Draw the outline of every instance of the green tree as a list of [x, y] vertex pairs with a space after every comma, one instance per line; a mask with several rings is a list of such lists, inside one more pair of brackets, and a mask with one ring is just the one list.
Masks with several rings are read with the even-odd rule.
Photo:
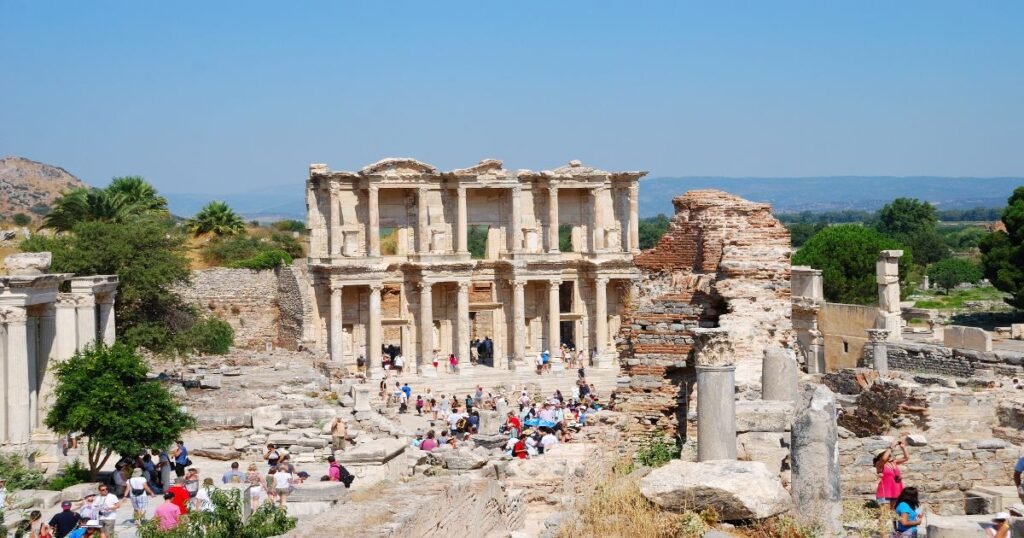
[[45, 419], [46, 426], [59, 433], [81, 432], [86, 436], [89, 468], [94, 478], [112, 454], [133, 455], [143, 448], [170, 446], [186, 430], [195, 427], [195, 419], [180, 410], [178, 402], [162, 384], [147, 377], [149, 369], [145, 361], [129, 347], [118, 342], [109, 348], [101, 343], [96, 347], [89, 347], [55, 366], [54, 401]]
[[31, 222], [31, 217], [23, 213], [17, 213], [13, 215], [13, 223], [18, 226], [28, 226]]
[[[838, 225], [826, 228], [811, 237], [792, 258], [793, 265], [807, 265], [822, 271], [824, 294], [828, 301], [853, 304], [871, 304], [877, 301], [876, 264], [880, 250], [902, 249], [900, 244], [870, 228], [857, 225]], [[899, 263], [900, 280], [906, 283], [909, 268], [913, 262], [911, 253], [905, 251]]]
[[296, 526], [296, 519], [288, 517], [285, 510], [273, 504], [264, 504], [253, 511], [248, 520], [243, 522], [241, 515], [242, 505], [241, 492], [237, 490], [215, 490], [211, 492], [212, 511], [193, 511], [186, 515], [176, 527], [167, 531], [160, 530], [156, 520], [151, 520], [142, 525], [138, 531], [139, 538], [266, 538], [283, 535]]
[[897, 198], [879, 210], [876, 216], [875, 228], [881, 233], [904, 245], [912, 251], [915, 259], [920, 265], [927, 265], [949, 256], [949, 251], [936, 228], [938, 221], [936, 209], [930, 203], [910, 198]]
[[998, 289], [1011, 295], [1005, 302], [1017, 308], [1024, 308], [1024, 186], [1017, 188], [1008, 200], [1008, 204], [1002, 214], [1002, 221], [1007, 231], [995, 231], [982, 238], [979, 245], [982, 255], [982, 267], [984, 276]]
[[65, 193], [55, 201], [49, 213], [44, 217], [43, 226], [59, 232], [70, 231], [77, 223], [97, 221], [102, 222], [125, 223], [135, 218], [149, 214], [168, 216], [166, 199], [157, 194], [155, 189], [139, 176], [115, 177], [106, 189], [88, 188], [77, 188]]
[[960, 258], [949, 258], [939, 261], [928, 267], [927, 274], [933, 283], [947, 292], [958, 285], [964, 283], [974, 283], [980, 280], [983, 276], [980, 268], [975, 264], [967, 260]]
[[297, 232], [302, 233], [306, 231], [306, 226], [304, 221], [289, 219], [285, 219], [274, 222], [272, 225], [274, 229], [283, 232]]
[[211, 201], [198, 212], [193, 218], [189, 220], [187, 225], [190, 231], [196, 235], [211, 233], [218, 236], [236, 235], [245, 231], [245, 222], [223, 201]]
[[670, 219], [662, 213], [654, 217], [640, 219], [638, 224], [639, 248], [643, 250], [653, 248], [668, 229], [670, 224]]
[[811, 237], [815, 234], [826, 228], [828, 224], [824, 222], [813, 223], [803, 222], [797, 222], [786, 225], [790, 232], [791, 236], [791, 246], [795, 248], [799, 248]]

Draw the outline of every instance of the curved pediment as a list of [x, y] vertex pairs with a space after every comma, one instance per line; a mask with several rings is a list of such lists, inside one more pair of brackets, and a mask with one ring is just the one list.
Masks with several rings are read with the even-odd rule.
[[433, 175], [438, 173], [437, 169], [433, 166], [411, 158], [385, 158], [362, 168], [359, 172], [362, 175], [388, 175], [411, 176], [429, 174]]
[[496, 172], [503, 171], [503, 161], [496, 159], [484, 159], [475, 165], [465, 168], [452, 170], [450, 173], [457, 176], [471, 176]]

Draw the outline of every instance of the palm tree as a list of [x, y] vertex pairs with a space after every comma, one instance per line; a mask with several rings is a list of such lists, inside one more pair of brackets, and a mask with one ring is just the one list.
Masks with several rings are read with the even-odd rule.
[[187, 224], [189, 231], [196, 235], [211, 233], [218, 236], [233, 235], [243, 232], [245, 228], [245, 224], [241, 217], [234, 212], [224, 201], [211, 201], [198, 212]]
[[65, 193], [55, 201], [51, 210], [43, 219], [43, 228], [51, 228], [58, 232], [69, 231], [79, 222], [94, 221], [124, 223], [133, 218], [148, 214], [167, 213], [167, 200], [157, 194], [156, 190], [141, 177], [132, 176], [114, 178], [110, 186], [104, 189], [90, 188], [77, 188]]

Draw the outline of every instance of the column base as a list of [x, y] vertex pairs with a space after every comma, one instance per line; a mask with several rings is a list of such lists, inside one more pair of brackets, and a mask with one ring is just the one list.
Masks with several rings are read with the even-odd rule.
[[368, 370], [367, 375], [368, 378], [378, 380], [384, 378], [384, 370], [381, 368], [372, 368]]

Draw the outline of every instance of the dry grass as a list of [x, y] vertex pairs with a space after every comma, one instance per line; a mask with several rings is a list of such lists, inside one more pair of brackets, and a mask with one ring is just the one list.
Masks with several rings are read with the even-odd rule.
[[376, 483], [366, 488], [353, 490], [347, 496], [347, 501], [352, 502], [359, 503], [376, 500], [386, 493], [389, 488], [393, 485], [390, 481], [386, 480]]
[[843, 504], [843, 523], [856, 528], [856, 535], [863, 538], [868, 538], [876, 536], [886, 536], [892, 531], [892, 522], [895, 517], [894, 513], [887, 505], [883, 508], [870, 508], [866, 506], [864, 501], [856, 500], [846, 500]]

